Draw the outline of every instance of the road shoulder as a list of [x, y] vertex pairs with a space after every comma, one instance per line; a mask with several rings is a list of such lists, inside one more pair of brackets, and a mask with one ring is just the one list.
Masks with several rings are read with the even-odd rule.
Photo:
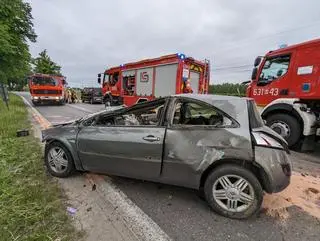
[[[154, 240], [170, 240], [170, 238], [161, 230], [159, 226], [150, 219], [142, 210], [137, 207], [118, 189], [112, 185], [111, 181], [105, 181], [101, 176], [92, 174], [77, 174], [70, 178], [60, 179], [51, 177], [59, 183], [66, 197], [66, 209], [72, 210], [69, 213], [72, 217], [74, 225], [76, 229], [85, 233], [84, 240], [88, 241], [111, 240], [119, 241]], [[50, 123], [23, 97], [22, 97], [29, 108], [28, 109], [31, 115], [35, 135], [38, 139], [41, 135], [41, 130], [50, 127]]]

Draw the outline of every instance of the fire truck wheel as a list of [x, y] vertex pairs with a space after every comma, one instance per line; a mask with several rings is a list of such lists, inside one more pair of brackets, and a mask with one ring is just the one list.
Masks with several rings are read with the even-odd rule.
[[288, 143], [289, 147], [291, 147], [298, 143], [299, 139], [300, 139], [302, 130], [301, 126], [296, 118], [290, 115], [286, 114], [275, 114], [268, 117], [267, 118], [267, 125], [272, 129], [283, 137]]

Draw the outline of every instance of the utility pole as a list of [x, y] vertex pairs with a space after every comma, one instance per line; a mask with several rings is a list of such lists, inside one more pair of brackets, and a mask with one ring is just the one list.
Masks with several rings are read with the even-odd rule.
[[4, 102], [5, 102], [8, 109], [9, 111], [9, 102], [8, 104], [9, 100], [8, 91], [4, 84], [1, 82], [0, 85], [0, 95], [1, 95]]

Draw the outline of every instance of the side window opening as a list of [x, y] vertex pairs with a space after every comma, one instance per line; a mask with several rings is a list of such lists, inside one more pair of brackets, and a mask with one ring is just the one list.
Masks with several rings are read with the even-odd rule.
[[165, 104], [165, 100], [159, 102], [144, 106], [140, 108], [130, 109], [123, 113], [113, 116], [108, 115], [99, 117], [95, 125], [100, 126], [157, 126], [161, 124], [161, 121]]
[[259, 77], [259, 82], [270, 82], [274, 80], [279, 78], [287, 73], [289, 67], [290, 61], [290, 55], [287, 55], [283, 56], [279, 56], [270, 58], [265, 61], [263, 68]]
[[219, 128], [234, 127], [235, 125], [232, 119], [231, 119], [225, 115], [220, 111], [212, 106], [208, 104], [202, 103], [198, 103], [186, 101], [180, 101], [175, 106], [174, 113], [172, 123], [175, 126], [184, 125], [209, 126]]
[[130, 96], [134, 95], [135, 91], [135, 84], [136, 80], [135, 75], [127, 75], [129, 76], [124, 76], [123, 79], [123, 88], [125, 93], [123, 94], [127, 95], [131, 95]]

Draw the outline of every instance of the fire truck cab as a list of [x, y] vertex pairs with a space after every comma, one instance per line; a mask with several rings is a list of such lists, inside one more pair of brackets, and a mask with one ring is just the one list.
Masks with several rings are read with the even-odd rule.
[[67, 86], [66, 77], [61, 75], [40, 74], [36, 73], [28, 77], [28, 83], [30, 94], [31, 94], [32, 102], [35, 105], [42, 103], [48, 103], [65, 104], [67, 99], [67, 95], [66, 86]]
[[255, 99], [256, 103], [261, 107], [261, 114], [267, 125], [284, 137], [291, 147], [297, 147], [303, 150], [313, 150], [315, 141], [320, 134], [319, 124], [320, 104], [320, 39], [318, 39], [294, 45], [285, 47], [269, 52], [264, 57], [257, 57], [254, 63], [254, 68], [252, 74], [251, 82], [248, 86], [246, 95]]
[[[151, 100], [155, 98], [166, 96], [173, 94], [186, 93], [190, 92], [207, 94], [208, 90], [210, 73], [208, 60], [200, 61], [194, 59], [183, 54], [178, 53], [151, 59], [147, 59], [136, 62], [129, 63], [107, 69], [103, 74], [102, 87], [105, 105], [119, 105], [123, 104], [129, 106], [139, 102]], [[101, 74], [98, 74], [98, 83], [101, 83]]]

